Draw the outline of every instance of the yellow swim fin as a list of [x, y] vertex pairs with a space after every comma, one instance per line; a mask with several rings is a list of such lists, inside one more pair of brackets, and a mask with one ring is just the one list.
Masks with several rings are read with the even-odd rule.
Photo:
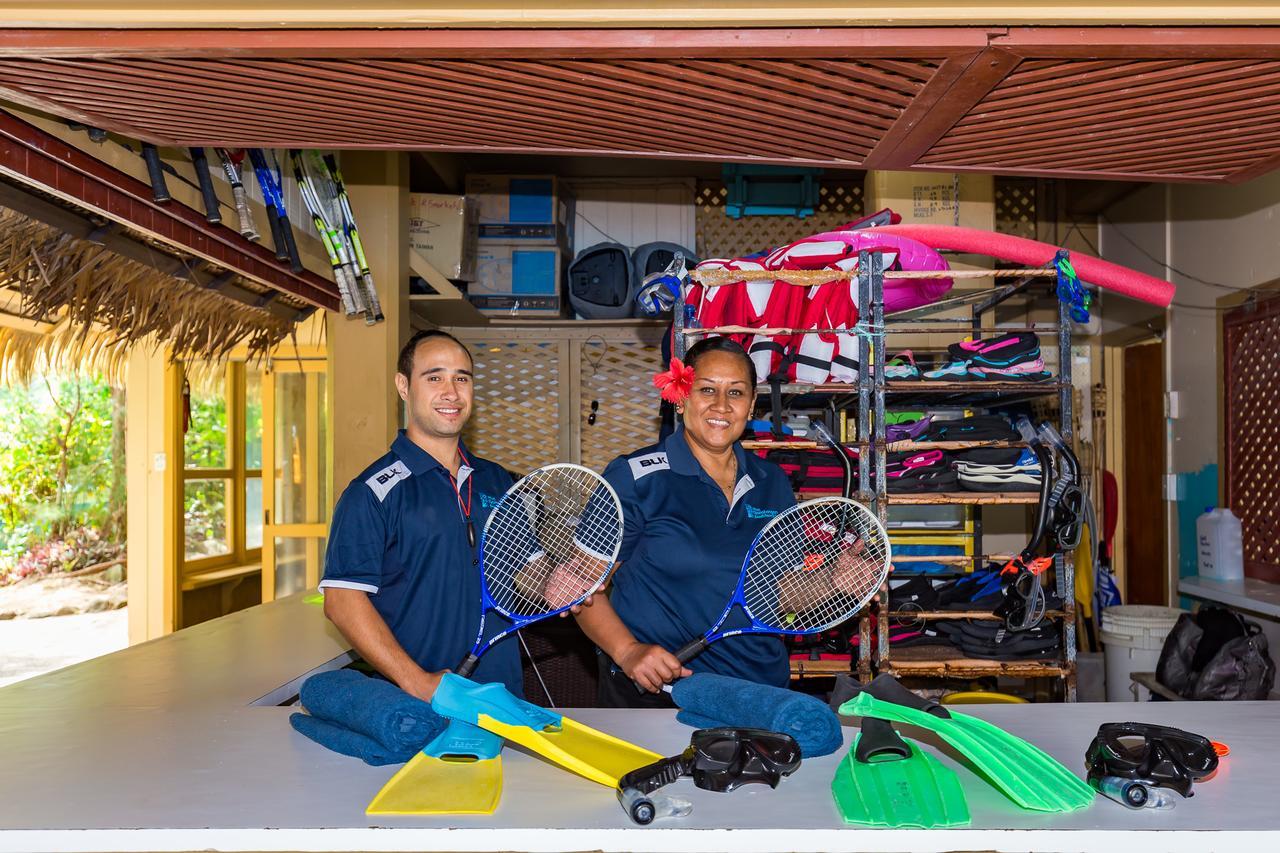
[[502, 792], [501, 737], [467, 723], [452, 719], [448, 727], [401, 768], [372, 799], [365, 811], [369, 815], [492, 814], [496, 808]]
[[607, 787], [616, 787], [619, 779], [629, 772], [657, 761], [663, 756], [514, 697], [502, 684], [481, 685], [448, 672], [444, 676], [431, 702], [435, 710], [444, 716], [475, 725], [520, 745], [569, 770]]

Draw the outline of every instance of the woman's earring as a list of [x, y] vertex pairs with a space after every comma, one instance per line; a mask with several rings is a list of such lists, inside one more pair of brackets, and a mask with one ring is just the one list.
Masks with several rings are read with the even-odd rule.
[[676, 409], [677, 414], [682, 415], [684, 414], [684, 409], [685, 408], [677, 406]]

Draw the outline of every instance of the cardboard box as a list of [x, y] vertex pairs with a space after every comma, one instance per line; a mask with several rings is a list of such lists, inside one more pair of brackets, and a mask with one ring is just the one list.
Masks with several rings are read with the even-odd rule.
[[410, 198], [409, 237], [410, 246], [448, 279], [471, 281], [475, 278], [477, 205], [464, 196], [417, 193], [411, 193]]
[[[901, 215], [904, 224], [954, 225], [991, 231], [995, 230], [994, 181], [991, 175], [970, 174], [872, 171], [867, 173], [864, 188], [864, 209], [870, 214], [886, 207]], [[957, 186], [959, 190], [958, 210], [956, 196]]]
[[574, 208], [573, 197], [556, 177], [551, 175], [501, 175], [473, 174], [466, 177], [466, 193], [478, 206], [478, 227], [477, 236], [479, 241], [517, 242], [535, 245], [558, 245], [567, 250], [572, 246]]
[[487, 242], [480, 245], [477, 251], [476, 279], [468, 286], [468, 299], [483, 313], [496, 316], [519, 317], [530, 316], [557, 317], [562, 315], [565, 298], [564, 277], [569, 257], [557, 246], [539, 246], [516, 243]]

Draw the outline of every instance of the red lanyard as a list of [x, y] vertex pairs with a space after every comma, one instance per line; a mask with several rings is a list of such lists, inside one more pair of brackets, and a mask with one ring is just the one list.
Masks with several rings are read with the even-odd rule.
[[[456, 478], [449, 475], [457, 496], [459, 508], [462, 513], [466, 525], [469, 544], [474, 548], [476, 544], [475, 529], [470, 517], [472, 508], [473, 488], [472, 476], [468, 475], [467, 479], [468, 493], [466, 501], [464, 504]], [[469, 467], [469, 462], [459, 449], [459, 455], [462, 459], [463, 463]]]

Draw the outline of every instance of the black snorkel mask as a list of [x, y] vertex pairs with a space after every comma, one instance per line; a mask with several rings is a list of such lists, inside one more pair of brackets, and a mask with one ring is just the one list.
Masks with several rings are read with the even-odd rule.
[[694, 731], [689, 746], [681, 753], [630, 772], [618, 781], [618, 798], [627, 812], [637, 823], [648, 824], [655, 816], [654, 803], [647, 796], [682, 777], [691, 777], [698, 788], [720, 792], [730, 792], [746, 784], [761, 783], [776, 787], [782, 778], [794, 772], [801, 764], [801, 751], [795, 739], [786, 734], [755, 728], [721, 727]]
[[1085, 753], [1090, 782], [1110, 776], [1139, 781], [1158, 787], [1170, 788], [1185, 797], [1191, 796], [1193, 783], [1208, 778], [1217, 770], [1219, 760], [1212, 743], [1205, 737], [1176, 728], [1152, 724], [1128, 722], [1103, 724]]

